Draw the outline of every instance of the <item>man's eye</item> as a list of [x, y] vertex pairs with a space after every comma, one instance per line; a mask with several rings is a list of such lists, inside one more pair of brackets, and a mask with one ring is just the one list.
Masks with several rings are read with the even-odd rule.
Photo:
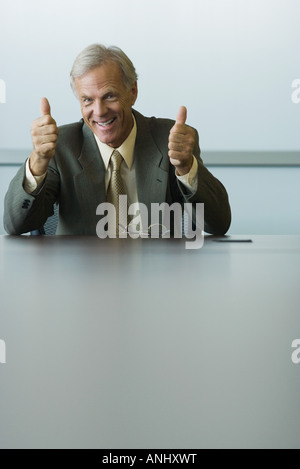
[[88, 104], [92, 102], [92, 99], [90, 98], [84, 98], [83, 100], [84, 104]]

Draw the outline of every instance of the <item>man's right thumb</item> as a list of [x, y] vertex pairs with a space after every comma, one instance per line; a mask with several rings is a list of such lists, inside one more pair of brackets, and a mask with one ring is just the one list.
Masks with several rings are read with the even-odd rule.
[[40, 111], [42, 116], [47, 115], [51, 115], [51, 111], [50, 106], [48, 99], [44, 97], [44, 98], [41, 99], [40, 104]]

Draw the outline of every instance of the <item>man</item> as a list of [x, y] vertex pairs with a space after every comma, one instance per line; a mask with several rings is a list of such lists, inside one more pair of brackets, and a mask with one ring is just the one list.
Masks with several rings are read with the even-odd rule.
[[71, 73], [71, 86], [80, 103], [83, 120], [58, 128], [52, 116], [47, 98], [40, 99], [41, 117], [34, 121], [31, 128], [33, 151], [10, 184], [5, 200], [4, 225], [9, 234], [22, 234], [41, 227], [52, 213], [54, 203], [59, 205], [58, 235], [95, 235], [99, 216], [96, 211], [98, 205], [111, 199], [113, 172], [111, 162], [116, 149], [121, 156], [118, 177], [130, 204], [145, 204], [151, 213], [151, 203], [204, 203], [205, 231], [212, 234], [225, 234], [229, 227], [231, 219], [230, 208], [226, 191], [222, 184], [205, 168], [201, 159], [197, 132], [186, 124], [186, 107], [179, 107], [176, 123], [168, 119], [146, 118], [133, 109], [138, 94], [136, 70], [127, 56], [117, 47], [107, 48], [99, 44], [94, 44], [83, 50], [75, 60]]

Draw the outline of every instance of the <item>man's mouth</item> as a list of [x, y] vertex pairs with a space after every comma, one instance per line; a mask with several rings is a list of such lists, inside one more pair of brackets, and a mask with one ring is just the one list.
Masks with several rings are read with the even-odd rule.
[[97, 125], [98, 125], [103, 128], [107, 127], [108, 126], [113, 123], [116, 119], [116, 117], [113, 118], [105, 122], [99, 122], [95, 121]]

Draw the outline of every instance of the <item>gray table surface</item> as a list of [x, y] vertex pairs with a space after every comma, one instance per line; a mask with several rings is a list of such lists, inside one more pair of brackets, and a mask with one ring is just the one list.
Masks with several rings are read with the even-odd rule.
[[300, 448], [300, 365], [292, 363], [292, 341], [300, 337], [300, 236], [235, 236], [230, 240], [251, 238], [253, 242], [220, 242], [215, 237], [205, 237], [203, 249], [186, 251], [183, 240], [101, 240], [95, 237], [17, 237], [1, 236], [0, 241], [0, 337], [6, 343], [6, 364], [0, 364], [0, 448], [103, 448], [107, 449], [264, 448]]

